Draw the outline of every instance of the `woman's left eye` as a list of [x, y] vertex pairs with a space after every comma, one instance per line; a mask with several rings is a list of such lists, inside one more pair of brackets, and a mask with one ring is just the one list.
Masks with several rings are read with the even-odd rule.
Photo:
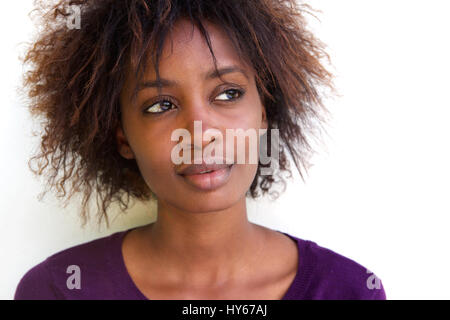
[[234, 100], [240, 98], [243, 94], [244, 93], [240, 90], [236, 89], [230, 89], [225, 91], [217, 97], [223, 97], [217, 100], [225, 101]]

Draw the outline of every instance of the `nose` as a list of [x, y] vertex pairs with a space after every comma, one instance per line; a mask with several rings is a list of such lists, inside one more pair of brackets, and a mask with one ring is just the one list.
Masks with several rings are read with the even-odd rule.
[[[208, 145], [215, 142], [220, 142], [220, 138], [224, 137], [225, 131], [219, 124], [220, 122], [219, 115], [214, 112], [214, 107], [208, 104], [207, 102], [196, 99], [184, 105], [184, 107], [180, 113], [180, 121], [179, 127], [187, 130], [190, 135], [190, 141], [182, 141], [186, 151], [187, 150], [194, 149], [194, 153], [199, 151], [203, 152]], [[217, 135], [222, 136], [216, 138]], [[198, 155], [203, 155], [200, 152]]]

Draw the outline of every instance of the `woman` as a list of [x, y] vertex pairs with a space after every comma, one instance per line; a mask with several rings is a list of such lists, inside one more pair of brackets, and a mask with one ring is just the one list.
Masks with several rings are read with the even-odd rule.
[[[244, 163], [238, 162], [236, 155], [215, 156], [215, 160], [226, 160], [225, 164], [205, 162], [205, 156], [196, 164], [195, 149], [203, 150], [218, 142], [230, 143], [225, 131], [239, 129], [257, 132], [267, 129], [270, 145], [273, 128], [291, 154], [300, 173], [299, 161], [306, 163], [309, 148], [307, 130], [321, 119], [319, 107], [325, 112], [318, 91], [319, 84], [332, 88], [331, 75], [319, 62], [324, 54], [320, 41], [305, 29], [304, 8], [291, 1], [265, 0], [237, 1], [149, 0], [63, 1], [50, 10], [56, 14], [43, 16], [47, 28], [27, 53], [25, 61], [34, 66], [24, 81], [32, 101], [31, 112], [47, 119], [41, 154], [33, 159], [53, 157], [51, 172], [65, 172], [59, 181], [50, 175], [49, 185], [62, 187], [69, 180], [73, 181], [70, 196], [84, 187], [83, 218], [87, 219], [86, 205], [93, 190], [103, 199], [98, 219], [107, 218], [107, 206], [116, 200], [127, 208], [121, 196], [158, 200], [157, 220], [153, 223], [120, 232], [58, 252], [28, 271], [17, 287], [15, 299], [386, 299], [380, 280], [370, 282], [366, 269], [357, 263], [313, 242], [249, 222], [246, 210], [246, 196], [259, 197], [258, 189], [267, 194], [275, 181], [273, 174], [262, 174], [267, 164], [250, 162], [250, 153], [260, 151], [260, 143], [255, 148], [245, 145]], [[189, 162], [175, 162], [180, 139], [173, 139], [176, 129], [194, 136], [199, 131], [195, 124], [201, 123], [200, 138], [185, 142], [181, 152]], [[284, 148], [280, 147], [279, 172], [290, 171]], [[65, 19], [79, 19], [80, 28], [68, 28]], [[220, 135], [207, 138], [207, 129], [215, 129]], [[73, 17], [67, 12], [67, 7], [81, 15]], [[66, 164], [66, 157], [71, 155], [73, 161]], [[48, 165], [41, 165], [38, 175]]]

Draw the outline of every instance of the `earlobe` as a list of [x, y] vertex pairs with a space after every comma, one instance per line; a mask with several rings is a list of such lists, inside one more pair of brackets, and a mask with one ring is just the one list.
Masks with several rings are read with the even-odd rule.
[[268, 124], [267, 117], [265, 109], [265, 107], [263, 107], [262, 110], [262, 128], [264, 129], [268, 129]]
[[120, 124], [116, 130], [116, 138], [118, 151], [121, 156], [129, 160], [134, 159], [134, 154], [130, 147], [127, 139], [124, 133], [121, 125]]
[[260, 137], [265, 134], [267, 129], [268, 129], [268, 123], [266, 114], [265, 109], [263, 106], [262, 111], [262, 117], [261, 126], [259, 131], [259, 135]]

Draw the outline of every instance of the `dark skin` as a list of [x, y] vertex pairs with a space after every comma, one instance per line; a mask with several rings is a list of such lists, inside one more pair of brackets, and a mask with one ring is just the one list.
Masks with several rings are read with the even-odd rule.
[[[170, 140], [172, 131], [178, 128], [186, 128], [194, 137], [194, 120], [201, 120], [203, 132], [209, 128], [219, 129], [224, 136], [227, 128], [258, 129], [267, 128], [266, 114], [256, 87], [253, 67], [239, 59], [230, 41], [218, 26], [206, 23], [219, 69], [226, 66], [238, 66], [243, 72], [231, 72], [222, 76], [223, 81], [218, 78], [205, 79], [205, 74], [214, 69], [213, 59], [206, 43], [196, 27], [191, 35], [191, 23], [186, 20], [179, 20], [166, 40], [159, 66], [161, 78], [176, 81], [177, 85], [163, 88], [160, 97], [157, 88], [146, 88], [139, 91], [135, 104], [130, 103], [132, 90], [136, 84], [132, 76], [128, 77], [121, 96], [122, 118], [122, 127], [117, 130], [118, 150], [123, 157], [136, 160], [145, 181], [158, 198], [157, 220], [153, 223], [136, 229], [128, 233], [123, 242], [122, 250], [126, 266], [131, 277], [141, 292], [150, 299], [282, 299], [295, 276], [299, 259], [296, 244], [283, 234], [248, 221], [245, 194], [254, 179], [258, 164], [235, 164], [227, 183], [217, 189], [209, 191], [200, 191], [189, 185], [175, 171], [175, 166], [171, 160], [171, 150], [179, 142]], [[172, 97], [170, 108], [158, 114], [148, 112], [162, 111], [157, 102]], [[156, 80], [156, 72], [148, 67], [143, 80]], [[245, 91], [243, 95], [226, 94], [231, 88]], [[211, 142], [203, 141], [203, 149]]]

